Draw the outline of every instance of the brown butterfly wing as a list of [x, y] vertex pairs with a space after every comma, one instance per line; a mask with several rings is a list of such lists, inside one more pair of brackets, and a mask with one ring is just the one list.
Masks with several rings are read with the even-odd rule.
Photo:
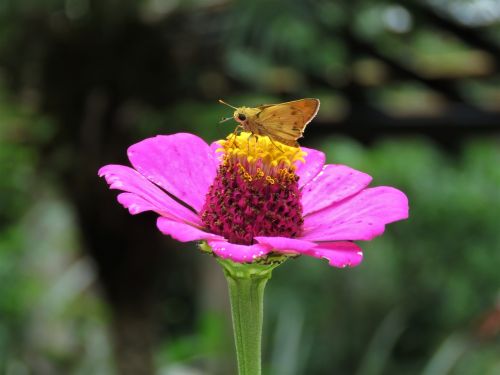
[[266, 135], [282, 143], [292, 146], [297, 146], [297, 140], [301, 137], [306, 126], [316, 115], [319, 109], [320, 103], [318, 99], [309, 98], [271, 105], [265, 105], [258, 107], [261, 110], [255, 117], [256, 126], [261, 134]]

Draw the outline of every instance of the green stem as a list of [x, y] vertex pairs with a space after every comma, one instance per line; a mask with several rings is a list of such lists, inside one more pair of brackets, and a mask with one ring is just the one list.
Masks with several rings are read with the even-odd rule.
[[254, 264], [245, 264], [235, 263], [229, 260], [217, 258], [218, 261], [223, 267], [229, 290], [234, 333], [239, 375], [261, 375], [261, 346], [263, 315], [263, 304], [264, 290], [267, 282], [271, 277], [273, 269], [279, 265], [279, 263], [268, 265]]

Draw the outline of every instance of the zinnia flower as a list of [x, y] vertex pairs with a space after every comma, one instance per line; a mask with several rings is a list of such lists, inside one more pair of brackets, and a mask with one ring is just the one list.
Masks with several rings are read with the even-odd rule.
[[367, 188], [372, 179], [369, 175], [346, 166], [325, 164], [325, 154], [314, 149], [290, 147], [272, 142], [269, 138], [243, 133], [209, 145], [195, 135], [183, 133], [150, 137], [128, 148], [128, 156], [133, 168], [120, 165], [107, 165], [99, 170], [99, 176], [104, 176], [111, 189], [119, 189], [118, 201], [134, 215], [146, 211], [153, 211], [158, 214], [157, 225], [160, 231], [182, 242], [193, 241], [206, 241], [216, 256], [242, 263], [265, 259], [274, 254], [296, 255], [300, 254], [327, 259], [330, 265], [337, 267], [356, 266], [362, 261], [363, 254], [361, 248], [351, 241], [370, 240], [384, 232], [386, 224], [409, 217], [407, 196], [395, 188], [383, 186]]

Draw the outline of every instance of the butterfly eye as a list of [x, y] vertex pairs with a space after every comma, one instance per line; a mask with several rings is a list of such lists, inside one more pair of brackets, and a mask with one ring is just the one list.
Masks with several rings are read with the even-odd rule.
[[244, 121], [246, 120], [246, 116], [244, 114], [240, 113], [239, 115], [238, 113], [238, 118], [240, 121]]

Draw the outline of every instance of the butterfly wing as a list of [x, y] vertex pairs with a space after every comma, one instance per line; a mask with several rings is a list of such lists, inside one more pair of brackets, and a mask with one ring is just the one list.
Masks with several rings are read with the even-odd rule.
[[260, 133], [268, 136], [282, 143], [292, 146], [297, 144], [297, 139], [301, 137], [307, 124], [315, 117], [319, 109], [320, 103], [319, 99], [309, 98], [271, 105], [265, 105], [258, 107], [261, 111], [255, 116], [255, 121]]

